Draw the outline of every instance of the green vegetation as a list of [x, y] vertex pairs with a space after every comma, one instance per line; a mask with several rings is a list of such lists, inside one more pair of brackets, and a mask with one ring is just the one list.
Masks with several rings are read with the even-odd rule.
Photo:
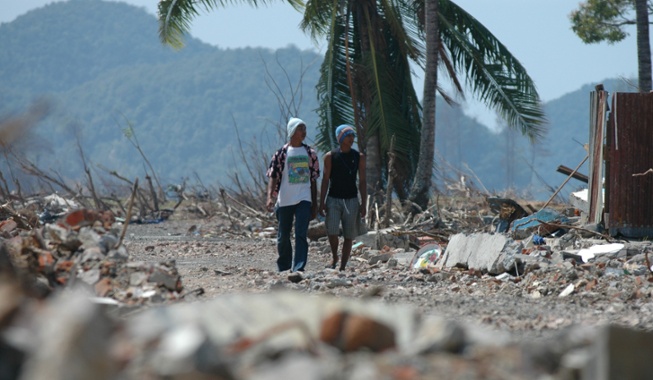
[[648, 93], [652, 88], [652, 70], [649, 25], [650, 14], [653, 10], [653, 3], [649, 0], [590, 0], [579, 3], [579, 8], [570, 14], [572, 25], [572, 29], [583, 42], [590, 44], [606, 41], [611, 44], [622, 41], [630, 34], [626, 31], [626, 27], [635, 25], [637, 34], [637, 47], [639, 92]]
[[[304, 11], [301, 27], [315, 39], [326, 39], [327, 47], [317, 88], [319, 100], [319, 147], [326, 150], [336, 147], [332, 135], [337, 125], [348, 122], [356, 128], [361, 149], [366, 155], [368, 193], [377, 198], [393, 183], [395, 192], [401, 200], [408, 198], [408, 189], [412, 187], [410, 199], [423, 210], [428, 207], [433, 166], [436, 123], [434, 117], [427, 117], [427, 123], [422, 125], [420, 100], [414, 89], [410, 64], [432, 65], [429, 72], [427, 115], [435, 115], [437, 80], [435, 72], [440, 65], [454, 83], [460, 83], [458, 76], [464, 76], [474, 94], [500, 113], [511, 128], [517, 128], [534, 140], [543, 133], [545, 120], [541, 103], [533, 82], [517, 59], [477, 20], [449, 0], [434, 0], [426, 2], [386, 1], [308, 1], [304, 4], [295, 0], [286, 0], [296, 9]], [[200, 6], [206, 9], [221, 8], [223, 3], [210, 0], [161, 0], [158, 9], [160, 38], [164, 43], [180, 47], [184, 32], [190, 30], [191, 21], [199, 12]], [[425, 61], [424, 38], [429, 38], [430, 54]], [[430, 21], [425, 28], [423, 12]]]
[[[207, 185], [229, 186], [233, 171], [244, 170], [239, 152], [238, 135], [253, 162], [264, 166], [285, 132], [285, 118], [290, 111], [309, 123], [309, 143], [316, 142], [318, 120], [316, 86], [323, 57], [312, 51], [304, 51], [291, 47], [275, 51], [264, 49], [221, 49], [187, 38], [185, 48], [178, 51], [163, 46], [158, 39], [156, 18], [139, 8], [116, 2], [78, 0], [51, 4], [0, 26], [0, 119], [26, 111], [35, 99], [47, 97], [55, 109], [31, 134], [16, 147], [44, 170], [55, 170], [71, 181], [81, 181], [84, 175], [75, 137], [76, 130], [92, 169], [101, 174], [100, 166], [132, 179], [145, 174], [146, 166], [138, 152], [124, 135], [123, 130], [132, 126], [141, 146], [164, 185], [198, 177]], [[574, 168], [586, 154], [579, 143], [587, 143], [589, 95], [595, 83], [545, 105], [546, 115], [550, 123], [549, 132], [538, 146], [535, 159], [528, 140], [516, 135], [514, 153], [510, 156], [506, 136], [495, 134], [476, 121], [465, 116], [459, 107], [452, 107], [438, 99], [436, 148], [448, 163], [437, 158], [438, 189], [445, 190], [444, 178], [457, 178], [455, 168], [464, 172], [469, 181], [479, 184], [466, 168], [470, 167], [489, 191], [501, 191], [508, 187], [507, 162], [513, 160], [512, 187], [537, 193], [543, 187], [526, 162], [551, 186], [557, 187], [565, 178], [554, 170], [560, 163]], [[621, 81], [604, 81], [607, 90], [629, 91]], [[276, 81], [286, 102], [280, 110], [277, 94], [267, 84]], [[253, 144], [263, 147], [260, 153], [246, 149]], [[300, 88], [294, 99], [289, 84]], [[11, 184], [6, 167], [0, 169]], [[575, 179], [567, 187], [580, 185]], [[540, 197], [547, 198], [551, 192], [544, 192]]]

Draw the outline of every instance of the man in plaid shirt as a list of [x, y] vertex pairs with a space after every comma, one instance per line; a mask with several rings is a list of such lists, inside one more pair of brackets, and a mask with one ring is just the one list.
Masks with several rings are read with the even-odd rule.
[[[287, 130], [289, 141], [273, 155], [266, 174], [269, 179], [267, 194], [267, 210], [275, 213], [279, 224], [277, 236], [277, 245], [278, 255], [277, 264], [279, 272], [290, 270], [295, 271], [303, 271], [307, 263], [308, 249], [308, 242], [307, 235], [309, 222], [317, 216], [317, 190], [316, 181], [320, 174], [319, 163], [316, 150], [302, 142], [306, 137], [306, 125], [301, 119], [291, 118], [287, 125]], [[293, 219], [295, 230], [295, 252], [293, 261], [293, 251], [291, 241], [291, 232], [293, 225]]]

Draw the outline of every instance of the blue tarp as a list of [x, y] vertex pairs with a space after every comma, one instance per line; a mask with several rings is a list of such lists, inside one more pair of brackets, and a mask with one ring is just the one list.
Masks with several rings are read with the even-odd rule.
[[567, 217], [552, 209], [546, 208], [526, 217], [513, 221], [511, 228], [511, 231], [528, 231], [541, 225], [543, 223], [541, 222], [548, 223], [569, 224], [569, 220]]

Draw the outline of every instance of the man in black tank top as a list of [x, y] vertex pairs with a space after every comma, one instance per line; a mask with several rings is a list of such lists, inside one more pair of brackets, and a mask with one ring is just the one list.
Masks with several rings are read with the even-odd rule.
[[338, 148], [327, 153], [324, 157], [324, 168], [321, 186], [319, 211], [321, 215], [326, 216], [325, 221], [330, 246], [332, 254], [332, 261], [329, 267], [335, 269], [339, 261], [338, 257], [339, 235], [341, 225], [344, 239], [339, 269], [344, 270], [350, 256], [353, 240], [358, 235], [357, 220], [366, 216], [366, 203], [367, 195], [366, 190], [365, 155], [352, 148], [355, 136], [354, 127], [347, 125], [341, 125], [336, 130], [336, 138], [339, 144]]

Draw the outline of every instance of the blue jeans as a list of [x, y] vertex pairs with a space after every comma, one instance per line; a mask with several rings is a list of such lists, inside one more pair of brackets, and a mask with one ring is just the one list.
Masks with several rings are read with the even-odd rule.
[[[307, 201], [302, 201], [295, 205], [281, 207], [277, 207], [276, 214], [279, 224], [277, 238], [277, 243], [278, 255], [277, 264], [279, 272], [292, 269], [294, 271], [303, 271], [307, 262], [308, 248], [307, 233], [311, 215], [311, 202]], [[291, 242], [291, 232], [294, 218], [295, 224], [295, 247], [294, 266], [293, 263], [293, 254]]]

